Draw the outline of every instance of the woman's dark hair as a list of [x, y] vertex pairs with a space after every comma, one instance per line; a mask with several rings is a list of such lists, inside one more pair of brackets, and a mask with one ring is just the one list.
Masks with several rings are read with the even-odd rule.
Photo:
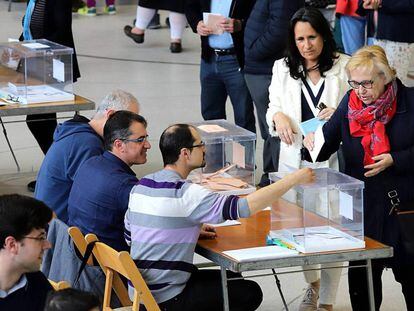
[[35, 229], [43, 229], [47, 227], [48, 223], [52, 218], [53, 214], [52, 210], [41, 201], [30, 197], [17, 194], [0, 195], [0, 249], [4, 247], [5, 240], [8, 236], [12, 236], [18, 241]]
[[84, 292], [76, 289], [71, 288], [67, 288], [62, 290], [49, 292], [46, 302], [45, 306], [44, 311], [89, 311], [94, 308], [98, 307], [100, 310], [100, 302], [98, 298], [93, 294], [88, 292]]
[[191, 130], [192, 126], [187, 124], [176, 124], [168, 127], [162, 134], [160, 138], [159, 147], [163, 158], [164, 166], [175, 163], [178, 159], [182, 148], [190, 148], [193, 144], [195, 140], [192, 134]]
[[306, 7], [298, 10], [291, 18], [287, 43], [285, 62], [289, 68], [290, 76], [294, 79], [306, 78], [307, 73], [305, 67], [304, 60], [296, 46], [294, 29], [297, 22], [308, 22], [312, 27], [323, 39], [323, 48], [319, 57], [318, 69], [323, 77], [324, 73], [332, 68], [334, 60], [338, 58], [336, 52], [337, 48], [329, 23], [318, 9], [311, 7]]

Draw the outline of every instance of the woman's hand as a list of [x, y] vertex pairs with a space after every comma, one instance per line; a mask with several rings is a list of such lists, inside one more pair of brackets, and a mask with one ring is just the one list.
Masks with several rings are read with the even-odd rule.
[[211, 34], [212, 34], [212, 30], [208, 27], [205, 25], [203, 21], [199, 21], [199, 23], [197, 25], [197, 33], [201, 36], [207, 36]]
[[303, 141], [303, 145], [306, 146], [304, 147], [310, 151], [312, 151], [314, 147], [314, 141], [315, 139], [314, 134], [313, 132], [309, 132], [305, 137]]
[[391, 155], [392, 154], [386, 153], [384, 154], [383, 154], [372, 157], [373, 160], [376, 161], [374, 164], [372, 164], [364, 166], [364, 168], [369, 170], [363, 175], [366, 177], [373, 177], [392, 165], [393, 165], [393, 159]]
[[277, 132], [280, 139], [285, 143], [289, 145], [293, 144], [295, 140], [294, 135], [296, 132], [292, 130], [291, 124], [289, 119], [285, 114], [281, 112], [277, 112], [273, 117], [273, 121], [275, 125], [276, 132]]
[[293, 174], [297, 181], [297, 184], [305, 184], [314, 182], [314, 181], [316, 177], [314, 170], [310, 168], [303, 168], [294, 172]]
[[337, 109], [330, 107], [328, 107], [323, 109], [319, 112], [318, 117], [321, 121], [322, 120], [328, 121], [331, 117], [335, 111]]

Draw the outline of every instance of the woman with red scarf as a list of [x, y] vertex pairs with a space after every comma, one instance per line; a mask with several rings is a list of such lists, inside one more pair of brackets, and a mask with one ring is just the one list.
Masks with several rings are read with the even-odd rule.
[[[352, 90], [348, 92], [331, 118], [323, 127], [325, 143], [318, 157], [318, 161], [326, 160], [338, 149], [341, 142], [345, 161], [345, 173], [358, 179], [364, 181], [364, 221], [365, 235], [394, 248], [394, 258], [372, 261], [375, 302], [375, 309], [379, 310], [382, 299], [381, 274], [385, 267], [391, 268], [395, 278], [401, 285], [408, 310], [414, 310], [414, 256], [405, 245], [404, 237], [395, 212], [395, 202], [399, 201], [399, 210], [414, 210], [414, 88], [405, 87], [396, 77], [394, 69], [390, 67], [383, 48], [377, 46], [363, 47], [355, 53], [347, 64], [346, 69]], [[368, 294], [365, 268], [353, 268], [348, 271], [349, 291], [353, 310], [369, 310]], [[310, 134], [304, 138], [304, 146], [312, 151], [314, 144], [314, 135]], [[350, 266], [362, 264], [359, 262], [351, 262]]]

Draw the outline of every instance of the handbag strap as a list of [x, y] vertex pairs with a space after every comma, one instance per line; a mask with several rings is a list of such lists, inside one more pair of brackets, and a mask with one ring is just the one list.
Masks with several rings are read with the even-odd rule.
[[77, 285], [78, 285], [80, 277], [83, 271], [86, 266], [88, 260], [92, 253], [92, 251], [97, 241], [93, 241], [89, 243], [88, 242], [85, 253], [82, 259], [81, 265], [79, 269], [78, 273], [73, 286], [75, 289]]

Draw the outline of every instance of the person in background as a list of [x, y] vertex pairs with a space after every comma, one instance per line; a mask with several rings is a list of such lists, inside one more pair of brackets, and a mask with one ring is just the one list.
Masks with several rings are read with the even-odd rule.
[[[226, 119], [226, 101], [229, 96], [234, 112], [234, 120], [237, 125], [255, 133], [255, 120], [253, 103], [242, 72], [244, 65], [244, 30], [255, 1], [251, 0], [242, 1], [234, 0], [187, 0], [186, 15], [193, 32], [201, 36], [201, 57], [200, 72], [201, 92], [200, 96], [201, 102], [201, 111], [203, 120]], [[221, 14], [221, 18], [217, 26], [222, 34], [213, 34], [213, 30], [203, 23], [203, 13]]]
[[92, 293], [86, 292], [71, 288], [61, 290], [54, 292], [50, 292], [48, 295], [45, 306], [44, 311], [100, 311], [100, 302], [98, 298]]
[[[270, 135], [279, 137], [281, 141], [279, 160], [279, 171], [288, 171], [292, 168], [313, 167], [311, 168], [324, 167], [339, 168], [338, 160], [336, 156], [329, 161], [318, 164], [308, 162], [309, 156], [302, 148], [302, 134], [299, 128], [299, 123], [315, 118], [325, 121], [329, 120], [343, 96], [349, 88], [345, 68], [349, 57], [336, 52], [336, 45], [328, 22], [319, 10], [311, 7], [299, 9], [293, 16], [290, 22], [286, 55], [284, 59], [277, 60], [274, 64], [272, 80], [269, 89], [269, 107], [266, 114]], [[320, 274], [316, 270], [304, 272], [305, 279], [309, 285], [299, 309], [301, 311], [325, 310], [331, 311], [335, 302], [340, 276], [342, 269], [323, 269]], [[328, 268], [339, 264], [321, 264], [322, 268]], [[304, 266], [304, 269], [312, 269], [318, 266]], [[291, 201], [296, 201], [296, 195]], [[321, 103], [325, 104], [321, 108]]]
[[[28, 0], [27, 5], [26, 13], [23, 19], [23, 32], [19, 39], [20, 41], [38, 39], [46, 39], [51, 41], [74, 49], [72, 61], [73, 82], [76, 82], [80, 75], [72, 33], [72, 0]], [[45, 156], [53, 142], [53, 134], [57, 125], [56, 117], [56, 113], [27, 115], [26, 122], [29, 129], [38, 143], [40, 148]], [[36, 182], [33, 181], [28, 184], [28, 190], [34, 193]]]
[[367, 45], [379, 45], [384, 49], [391, 66], [396, 69], [397, 75], [404, 85], [408, 85], [410, 82], [407, 76], [411, 63], [414, 57], [414, 32], [409, 30], [413, 28], [414, 12], [414, 3], [410, 0], [360, 0], [357, 13], [367, 18]]
[[366, 21], [365, 17], [362, 17], [356, 13], [358, 6], [358, 0], [336, 0], [336, 16], [339, 17], [339, 21], [341, 30], [343, 47], [346, 54], [351, 55], [360, 48], [365, 45], [366, 39]]
[[[87, 0], [85, 5], [77, 10], [77, 13], [81, 15], [90, 16], [95, 16], [97, 15], [96, 6], [96, 0]], [[105, 0], [105, 4], [106, 4], [103, 10], [104, 15], [105, 14], [112, 15], [116, 14], [115, 0]]]
[[43, 311], [46, 298], [48, 292], [53, 290], [52, 286], [43, 274], [39, 271], [43, 256], [44, 251], [51, 247], [51, 245], [46, 238], [46, 229], [49, 222], [52, 218], [52, 212], [44, 203], [33, 198], [16, 194], [0, 195], [0, 310], [20, 310]]
[[137, 10], [136, 20], [134, 26], [126, 25], [124, 28], [125, 35], [131, 38], [135, 42], [139, 44], [144, 42], [145, 31], [148, 26], [155, 15], [157, 10], [166, 10], [170, 11], [169, 15], [170, 27], [170, 49], [171, 53], [178, 53], [182, 52], [182, 35], [187, 24], [186, 18], [184, 14], [185, 0], [139, 0]]
[[269, 91], [268, 91], [272, 76], [272, 69], [275, 61], [283, 57], [286, 46], [286, 41], [290, 19], [299, 8], [304, 6], [304, 0], [258, 0], [254, 6], [246, 25], [244, 36], [244, 51], [245, 55], [244, 74], [245, 81], [255, 105], [258, 119], [261, 136], [264, 141], [263, 150], [263, 174], [260, 181], [259, 186], [265, 186], [269, 184], [268, 172], [277, 172], [280, 141], [277, 137], [272, 137], [269, 133], [266, 118], [266, 114], [269, 103]]
[[[406, 240], [412, 242], [412, 235], [407, 237], [398, 222], [397, 211], [414, 210], [414, 193], [412, 187], [414, 183], [414, 88], [405, 87], [396, 76], [396, 72], [390, 65], [384, 50], [378, 46], [367, 46], [355, 52], [346, 67], [350, 85], [353, 89], [345, 95], [333, 116], [322, 128], [325, 142], [317, 160], [324, 161], [337, 151], [341, 143], [345, 161], [345, 173], [364, 182], [363, 200], [364, 235], [393, 247], [394, 257], [387, 259], [372, 260], [372, 268], [375, 303], [375, 310], [380, 310], [382, 299], [382, 283], [381, 276], [384, 268], [391, 268], [396, 281], [400, 283], [408, 310], [414, 310], [414, 249], [407, 246]], [[364, 311], [369, 309], [366, 268], [353, 268], [348, 270], [349, 292], [353, 311]], [[305, 147], [312, 151], [314, 145], [314, 134], [310, 133], [304, 140]], [[349, 266], [357, 266], [363, 263], [353, 260]], [[397, 207], [394, 202], [399, 202]]]

